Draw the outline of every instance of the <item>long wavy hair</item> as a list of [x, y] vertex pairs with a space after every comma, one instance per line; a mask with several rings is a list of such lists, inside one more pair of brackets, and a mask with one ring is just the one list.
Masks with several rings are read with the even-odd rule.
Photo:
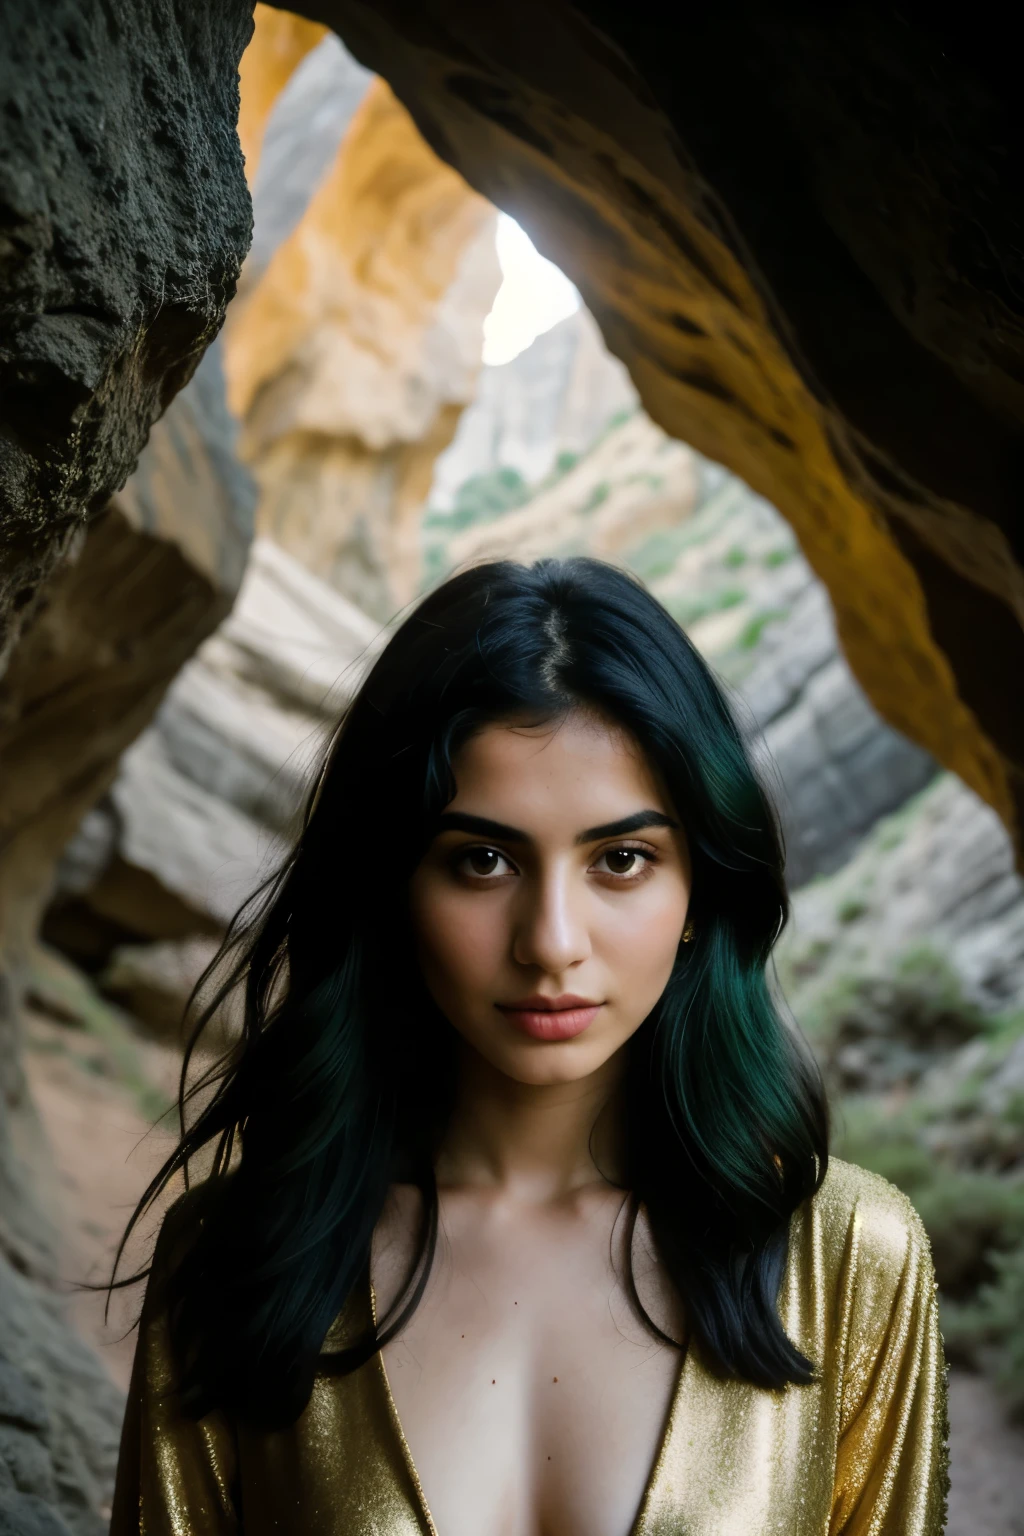
[[[827, 1165], [828, 1124], [825, 1094], [807, 1047], [774, 1004], [765, 970], [788, 913], [780, 830], [727, 703], [709, 668], [669, 614], [629, 575], [592, 559], [485, 564], [456, 575], [427, 596], [395, 632], [344, 715], [310, 791], [298, 842], [280, 869], [237, 915], [222, 955], [221, 981], [198, 1014], [182, 1074], [180, 1143], [144, 1194], [127, 1232], [176, 1175], [205, 1153], [206, 1177], [187, 1199], [198, 1211], [164, 1281], [183, 1406], [197, 1417], [216, 1407], [269, 1427], [293, 1422], [309, 1399], [316, 1373], [355, 1370], [404, 1326], [422, 1297], [434, 1252], [439, 1212], [433, 1161], [452, 1105], [456, 1034], [428, 996], [417, 969], [406, 906], [408, 882], [454, 792], [452, 762], [462, 743], [487, 723], [512, 716], [548, 721], [585, 706], [627, 728], [663, 778], [692, 850], [694, 942], [681, 945], [666, 992], [629, 1043], [624, 1081], [629, 1235], [643, 1205], [661, 1262], [683, 1302], [690, 1330], [712, 1368], [768, 1389], [811, 1380], [815, 1369], [785, 1334], [776, 1310], [791, 1214], [819, 1186]], [[379, 1327], [340, 1352], [322, 1350], [328, 1329], [368, 1270], [372, 1234], [394, 1181], [418, 1185], [423, 1216], [406, 1288]], [[203, 1032], [231, 992], [241, 1001], [241, 1032], [231, 1048], [189, 1087], [189, 1062]], [[665, 1338], [639, 1301], [630, 1265], [626, 1285], [650, 1331]]]

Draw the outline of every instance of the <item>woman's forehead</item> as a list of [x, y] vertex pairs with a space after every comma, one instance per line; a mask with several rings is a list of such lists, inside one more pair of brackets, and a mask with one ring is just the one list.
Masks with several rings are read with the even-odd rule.
[[[457, 793], [450, 807], [495, 815], [495, 802], [526, 809], [559, 806], [563, 815], [568, 812], [583, 825], [611, 819], [643, 806], [668, 811], [667, 798], [654, 770], [635, 738], [622, 726], [590, 711], [576, 710], [555, 720], [542, 722], [514, 719], [492, 722], [473, 735], [457, 753], [453, 765]], [[487, 799], [489, 810], [476, 803]]]

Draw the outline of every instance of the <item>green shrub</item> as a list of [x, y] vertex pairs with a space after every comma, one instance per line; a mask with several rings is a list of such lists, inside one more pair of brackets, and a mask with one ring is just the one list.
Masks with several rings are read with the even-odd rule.
[[792, 558], [796, 552], [793, 546], [777, 548], [768, 552], [763, 558], [763, 564], [769, 568], [774, 568], [782, 565]]
[[422, 518], [425, 533], [438, 532], [449, 535], [479, 523], [486, 523], [525, 503], [530, 497], [530, 488], [518, 470], [506, 466], [487, 473], [471, 477], [458, 488], [451, 511], [428, 509]]
[[963, 1358], [986, 1367], [1003, 1391], [1010, 1411], [1016, 1418], [1024, 1418], [1024, 1247], [1024, 1243], [1013, 1249], [993, 1256], [994, 1276], [970, 1302], [943, 1301], [940, 1309], [941, 1327], [948, 1354], [954, 1359]]
[[930, 1149], [926, 1136], [928, 1107], [912, 1101], [893, 1111], [882, 1099], [844, 1100], [839, 1113], [834, 1144], [836, 1155], [882, 1175], [910, 1196], [928, 1231], [940, 1287], [951, 1298], [965, 1302], [997, 1273], [997, 1256], [1024, 1241], [1024, 1184], [987, 1169], [959, 1169]]
[[740, 649], [749, 651], [755, 649], [759, 642], [765, 628], [772, 623], [780, 621], [788, 617], [789, 609], [769, 609], [755, 615], [746, 625], [740, 635], [737, 643]]
[[699, 597], [676, 597], [667, 604], [672, 615], [683, 628], [687, 628], [705, 617], [737, 606], [746, 600], [746, 592], [739, 588], [725, 588]]
[[586, 502], [581, 508], [581, 512], [588, 513], [594, 510], [606, 500], [610, 493], [611, 488], [608, 481], [602, 481], [594, 486]]

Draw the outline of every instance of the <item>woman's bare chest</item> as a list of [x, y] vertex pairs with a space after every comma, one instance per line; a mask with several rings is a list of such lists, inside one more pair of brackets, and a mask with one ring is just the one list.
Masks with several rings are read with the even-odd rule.
[[629, 1536], [657, 1454], [680, 1361], [678, 1352], [655, 1341], [633, 1314], [609, 1257], [609, 1231], [603, 1234], [596, 1228], [464, 1234], [439, 1255], [424, 1300], [404, 1333], [383, 1352], [397, 1413], [439, 1536], [597, 1536]]

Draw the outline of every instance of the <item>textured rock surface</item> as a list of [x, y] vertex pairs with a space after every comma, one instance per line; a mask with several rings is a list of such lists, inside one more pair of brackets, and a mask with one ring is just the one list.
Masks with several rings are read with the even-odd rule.
[[287, 830], [300, 807], [316, 759], [378, 636], [378, 626], [277, 547], [262, 539], [256, 543], [234, 611], [176, 678], [150, 727], [126, 753], [108, 796], [88, 814], [63, 855], [59, 878], [65, 902], [51, 911], [46, 932], [91, 965], [110, 959], [104, 984], [154, 1024], [169, 1023], [211, 954], [210, 939], [221, 932], [280, 852], [277, 836]]
[[260, 482], [259, 528], [363, 608], [385, 618], [414, 594], [419, 577], [417, 523], [438, 453], [448, 444], [481, 365], [482, 325], [500, 280], [493, 244], [494, 211], [434, 155], [383, 82], [376, 82], [358, 107], [336, 159], [290, 238], [279, 248], [228, 337], [229, 396], [244, 425], [243, 452]]
[[883, 973], [889, 961], [913, 945], [925, 944], [955, 970], [966, 998], [988, 1012], [1024, 1006], [1024, 884], [1014, 868], [1012, 848], [998, 817], [959, 782], [945, 774], [893, 817], [882, 822], [844, 868], [830, 878], [810, 884], [795, 897], [793, 929], [786, 941], [786, 966], [798, 978], [804, 996], [854, 971]]
[[8, 954], [25, 949], [32, 939], [60, 851], [84, 813], [113, 780], [121, 753], [145, 728], [178, 670], [227, 612], [240, 583], [252, 533], [254, 495], [251, 483], [232, 456], [233, 427], [225, 410], [218, 355], [215, 351], [154, 431], [136, 475], [83, 536], [77, 555], [53, 580], [0, 685], [0, 747], [4, 768], [0, 823], [4, 854], [0, 888], [0, 926]]
[[[374, 77], [351, 57], [334, 34], [326, 34], [296, 67], [275, 102], [266, 124], [256, 169], [246, 155], [253, 202], [253, 243], [244, 265], [238, 293], [229, 313], [228, 327], [240, 321], [246, 301], [276, 251], [299, 223], [313, 194], [335, 160], [342, 138]], [[266, 18], [297, 19], [259, 5], [256, 12], [257, 24], [253, 42], [243, 57], [242, 84], [243, 114], [248, 100], [247, 62], [262, 48]]]
[[0, 411], [0, 667], [9, 653], [20, 623], [87, 512], [98, 510], [132, 470], [152, 424], [188, 379], [222, 320], [250, 237], [250, 211], [235, 127], [238, 112], [237, 63], [251, 31], [251, 4], [238, 0], [197, 8], [160, 0], [145, 5], [57, 0], [42, 6], [21, 1], [5, 7], [0, 76]]
[[46, 1159], [25, 1085], [19, 1051], [19, 999], [26, 959], [51, 888], [58, 855], [86, 811], [113, 780], [122, 751], [146, 727], [177, 670], [227, 611], [238, 585], [252, 532], [253, 490], [231, 455], [232, 427], [225, 410], [217, 352], [213, 352], [155, 429], [136, 474], [122, 493], [80, 534], [74, 556], [50, 583], [0, 682], [0, 1079], [5, 1112], [0, 1121], [0, 1249], [31, 1274], [52, 1273], [53, 1242], [29, 1185], [44, 1180]]
[[60, 1302], [22, 1278], [0, 1256], [0, 1530], [13, 1536], [102, 1536], [109, 1526], [109, 1502], [118, 1447], [123, 1400], [93, 1353], [67, 1325]]
[[1013, 45], [1000, 24], [947, 33], [943, 19], [899, 10], [767, 11], [743, 0], [688, 15], [684, 32], [674, 12], [648, 0], [626, 7], [527, 0], [513, 9], [403, 0], [305, 0], [302, 10], [335, 27], [360, 60], [386, 77], [436, 148], [479, 190], [520, 219], [539, 247], [575, 281], [654, 421], [738, 472], [792, 521], [810, 564], [830, 589], [844, 650], [879, 712], [959, 774], [1011, 822], [1024, 749], [1022, 598], [1019, 527], [1022, 320], [1018, 140], [1011, 127]]
[[0, 1530], [100, 1534], [106, 1527], [101, 1505], [109, 1496], [121, 1404], [102, 1368], [72, 1334], [51, 1291], [63, 1260], [50, 1220], [54, 1194], [49, 1155], [26, 1084], [22, 1056], [22, 994], [29, 985], [35, 936], [62, 848], [84, 812], [114, 778], [121, 752], [147, 725], [177, 670], [227, 611], [238, 586], [252, 534], [254, 488], [231, 454], [233, 429], [226, 412], [218, 353], [214, 349], [156, 427], [129, 484], [77, 537], [72, 557], [50, 582], [20, 638], [0, 687], [0, 1093]]
[[255, 7], [253, 31], [239, 65], [239, 86], [238, 135], [245, 163], [245, 173], [250, 187], [254, 185], [270, 123], [279, 100], [307, 56], [321, 44], [325, 37], [325, 27], [297, 15], [258, 3]]
[[638, 399], [625, 367], [608, 353], [592, 316], [581, 306], [574, 314], [559, 322], [508, 363], [482, 368], [472, 404], [464, 411], [452, 442], [437, 463], [429, 497], [429, 507], [449, 511], [459, 488], [471, 478], [504, 469], [514, 469], [528, 485], [537, 484], [568, 456], [578, 456], [588, 451], [616, 414], [632, 412]]

